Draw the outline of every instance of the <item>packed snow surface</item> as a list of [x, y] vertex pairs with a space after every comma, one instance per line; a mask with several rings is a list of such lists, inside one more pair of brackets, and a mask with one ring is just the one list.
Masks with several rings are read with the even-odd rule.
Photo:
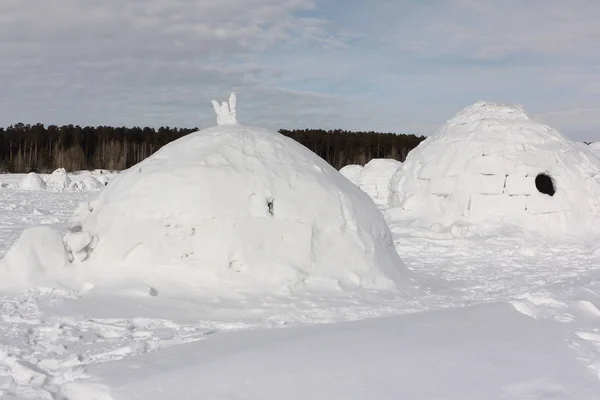
[[[599, 212], [600, 208], [600, 157], [590, 149], [571, 141], [555, 130], [530, 118], [520, 106], [479, 102], [464, 109], [411, 152], [391, 183], [394, 211], [389, 214], [390, 218], [409, 222], [412, 226], [431, 227], [439, 231], [452, 232], [457, 235], [472, 234], [492, 226], [511, 224], [517, 227], [550, 236], [581, 235], [600, 232]], [[553, 196], [537, 188], [536, 179], [545, 179], [551, 182]], [[538, 178], [541, 173], [547, 177]]]

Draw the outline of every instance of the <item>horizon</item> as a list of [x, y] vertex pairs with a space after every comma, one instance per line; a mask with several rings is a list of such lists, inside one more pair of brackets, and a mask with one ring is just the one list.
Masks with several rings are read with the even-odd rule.
[[61, 0], [61, 8], [31, 0], [11, 0], [0, 7], [0, 49], [4, 56], [0, 62], [0, 126], [6, 127], [21, 122], [26, 124], [98, 126], [205, 127], [216, 125], [210, 100], [225, 100], [230, 91], [237, 91], [239, 123], [275, 129], [336, 129], [429, 135], [463, 108], [481, 100], [523, 105], [528, 114], [576, 141], [600, 141], [600, 40], [600, 25], [594, 16], [600, 15], [600, 3], [590, 0], [563, 3], [557, 0], [509, 1], [502, 6], [470, 0], [345, 1], [342, 7], [332, 0], [229, 0], [217, 3], [187, 0], [138, 2], [109, 0], [103, 4], [88, 4], [75, 0]]

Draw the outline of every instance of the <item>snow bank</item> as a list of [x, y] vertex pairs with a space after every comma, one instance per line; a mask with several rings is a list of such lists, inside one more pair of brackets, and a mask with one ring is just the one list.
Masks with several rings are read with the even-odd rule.
[[[429, 227], [434, 225], [441, 229], [469, 234], [501, 224], [512, 224], [547, 235], [581, 234], [600, 231], [599, 213], [600, 209], [600, 158], [590, 150], [571, 141], [555, 130], [530, 118], [520, 106], [479, 102], [464, 109], [411, 152], [391, 182], [393, 210], [388, 213], [390, 219], [408, 221], [415, 227]], [[466, 231], [463, 224], [471, 225]], [[462, 229], [453, 230], [456, 225]]]
[[593, 142], [588, 145], [590, 149], [598, 153], [600, 153], [600, 142]]
[[390, 181], [402, 164], [402, 163], [394, 159], [373, 159], [365, 165], [356, 178], [358, 187], [370, 196], [379, 208], [384, 209], [388, 207], [390, 202]]
[[48, 283], [53, 275], [64, 270], [68, 262], [68, 256], [65, 250], [61, 233], [49, 227], [42, 226], [26, 229], [0, 262], [0, 272], [3, 276], [0, 280], [0, 289], [28, 289], [36, 285]]
[[46, 185], [48, 189], [56, 191], [61, 191], [68, 190], [71, 184], [71, 180], [68, 175], [66, 170], [63, 168], [57, 168], [46, 180]]
[[19, 182], [18, 187], [24, 190], [42, 190], [46, 189], [46, 184], [40, 176], [34, 172], [30, 172]]
[[108, 281], [142, 280], [155, 288], [185, 284], [192, 290], [216, 290], [261, 293], [289, 292], [303, 289], [340, 290], [357, 288], [392, 289], [409, 282], [408, 272], [395, 250], [390, 232], [380, 213], [368, 197], [323, 160], [301, 145], [275, 132], [234, 124], [235, 108], [230, 101], [230, 107], [215, 107], [219, 114], [220, 126], [195, 132], [165, 146], [152, 156], [117, 176], [95, 200], [77, 210], [71, 225], [72, 233], [86, 232], [86, 239], [75, 244], [65, 237], [66, 245], [79, 250], [70, 252], [74, 262], [81, 260], [86, 271], [100, 271], [93, 279]]
[[358, 185], [358, 177], [363, 167], [362, 165], [357, 165], [353, 164], [351, 165], [347, 165], [343, 167], [338, 171], [351, 182], [356, 185]]

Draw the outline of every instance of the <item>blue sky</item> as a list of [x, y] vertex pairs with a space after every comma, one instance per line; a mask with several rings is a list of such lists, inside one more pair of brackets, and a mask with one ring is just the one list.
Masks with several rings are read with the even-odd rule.
[[274, 128], [336, 128], [429, 134], [462, 108], [480, 100], [523, 104], [528, 113], [577, 140], [600, 140], [600, 3], [596, 0], [505, 0], [501, 3], [489, 0], [126, 0], [60, 0], [52, 3], [33, 0], [2, 0], [0, 14], [0, 126], [21, 122], [162, 126], [212, 126], [215, 122], [210, 100], [227, 98], [230, 89], [238, 92], [238, 119], [243, 123]]

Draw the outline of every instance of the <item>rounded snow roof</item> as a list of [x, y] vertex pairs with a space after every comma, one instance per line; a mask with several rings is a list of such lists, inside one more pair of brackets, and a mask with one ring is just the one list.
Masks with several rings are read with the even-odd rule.
[[46, 189], [46, 183], [38, 174], [34, 172], [30, 172], [21, 179], [18, 186], [20, 189], [29, 190], [42, 190]]
[[265, 293], [321, 288], [334, 289], [359, 288], [393, 289], [410, 280], [408, 271], [397, 254], [387, 225], [371, 200], [327, 163], [302, 145], [275, 132], [238, 125], [235, 121], [235, 99], [229, 103], [215, 104], [220, 126], [195, 132], [168, 144], [146, 160], [119, 174], [96, 199], [78, 210], [66, 241], [74, 259], [98, 265], [98, 270], [106, 271], [107, 266], [114, 265], [115, 274], [137, 274], [156, 284], [177, 280], [199, 289], [218, 289]]
[[343, 167], [338, 171], [351, 182], [356, 185], [358, 184], [358, 183], [357, 179], [363, 167], [362, 165], [352, 164]]
[[[488, 224], [509, 223], [547, 234], [581, 233], [591, 230], [600, 231], [598, 222], [600, 187], [597, 177], [600, 171], [600, 158], [591, 151], [570, 140], [554, 129], [530, 118], [520, 106], [483, 102], [479, 102], [462, 110], [435, 133], [410, 152], [406, 160], [392, 180], [393, 218], [410, 220], [417, 225], [441, 224], [446, 227], [466, 222], [476, 229]], [[539, 191], [540, 174], [546, 175], [555, 192], [552, 196]]]

